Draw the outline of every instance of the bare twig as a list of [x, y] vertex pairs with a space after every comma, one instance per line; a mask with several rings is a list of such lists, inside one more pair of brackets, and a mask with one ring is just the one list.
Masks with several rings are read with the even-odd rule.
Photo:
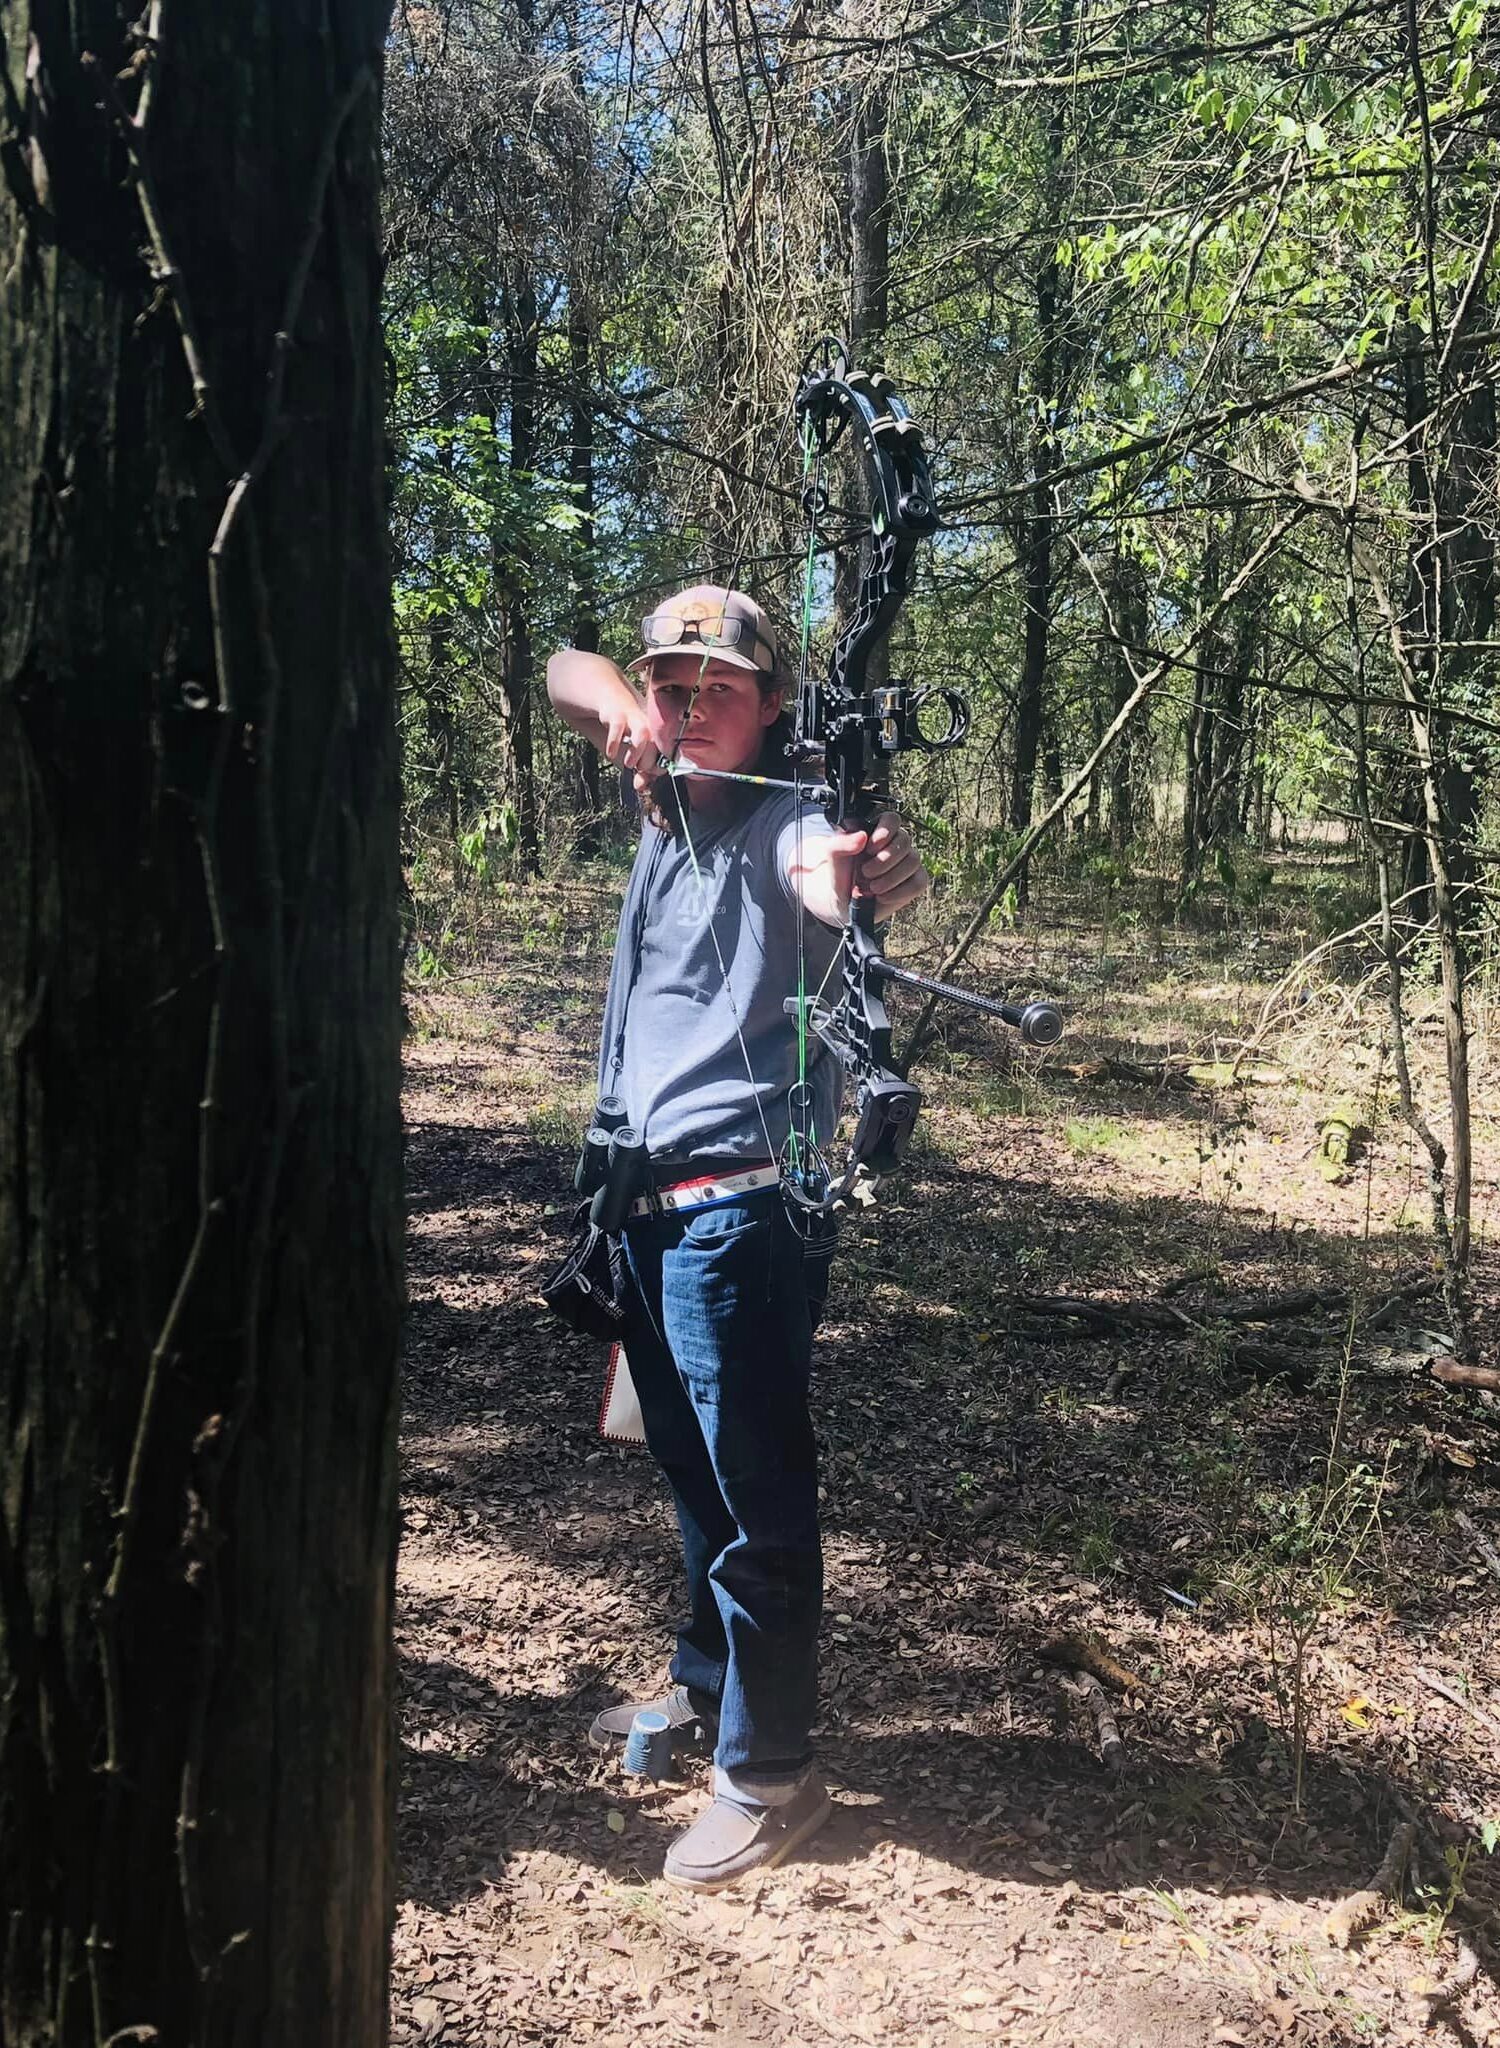
[[1500, 1552], [1486, 1534], [1464, 1510], [1456, 1510], [1453, 1516], [1454, 1524], [1463, 1531], [1486, 1566], [1495, 1577], [1500, 1578]]
[[[1140, 676], [1091, 755], [1021, 841], [939, 967], [936, 979], [947, 979], [962, 962], [1014, 879], [1025, 869], [1040, 842], [1077, 797], [1112, 750], [1131, 721], [1168, 672], [1169, 663], [1161, 660]], [[1196, 621], [1179, 654], [1202, 638], [1236, 599], [1306, 510], [1301, 507], [1279, 519], [1209, 608]], [[939, 999], [930, 997], [917, 1020], [908, 1046], [907, 1061], [915, 1061], [926, 1043]]]
[[[1239, 402], [1101, 452], [1061, 466], [1036, 479], [946, 504], [944, 513], [951, 524], [962, 513], [1011, 502], [1039, 488], [1046, 488], [1206, 439], [1266, 414], [1281, 412], [1302, 398], [1315, 396], [1418, 357], [1439, 353], [1436, 342], [1368, 352], [1361, 361], [1349, 359], [1329, 370], [1289, 384], [1276, 393]], [[1460, 337], [1453, 346], [1464, 351], [1493, 349], [1500, 341], [1500, 328], [1485, 328]]]
[[1421, 1683], [1438, 1696], [1459, 1709], [1492, 1734], [1500, 1735], [1500, 1726], [1492, 1717], [1434, 1674], [1418, 1666], [1416, 1675]]
[[[1240, 1067], [1258, 1048], [1274, 1015], [1275, 1007], [1282, 997], [1321, 957], [1362, 936], [1381, 923], [1384, 912], [1377, 911], [1353, 926], [1330, 937], [1299, 958], [1278, 981], [1265, 999], [1254, 1029], [1238, 1050], [1231, 1066], [1231, 1078], [1238, 1078]], [[1408, 898], [1423, 894], [1422, 890], [1414, 888], [1407, 891], [1391, 905], [1392, 910]]]

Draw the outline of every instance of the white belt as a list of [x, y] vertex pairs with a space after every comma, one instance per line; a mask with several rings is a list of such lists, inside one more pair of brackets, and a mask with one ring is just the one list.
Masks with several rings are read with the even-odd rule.
[[765, 1164], [737, 1172], [719, 1175], [710, 1175], [671, 1184], [633, 1201], [627, 1214], [632, 1218], [660, 1212], [678, 1212], [734, 1199], [739, 1196], [778, 1185], [780, 1177], [778, 1166]]

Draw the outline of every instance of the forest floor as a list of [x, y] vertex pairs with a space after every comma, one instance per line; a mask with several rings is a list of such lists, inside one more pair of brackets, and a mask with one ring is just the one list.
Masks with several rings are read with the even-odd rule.
[[[1044, 1057], [965, 1017], [928, 1059], [921, 1148], [842, 1247], [817, 1357], [828, 1576], [818, 1748], [836, 1815], [798, 1862], [715, 1898], [679, 1894], [659, 1877], [666, 1842], [702, 1806], [705, 1765], [674, 1786], [629, 1779], [585, 1742], [598, 1706], [660, 1688], [679, 1593], [674, 1524], [648, 1457], [597, 1437], [602, 1352], [553, 1326], [538, 1302], [592, 1085], [594, 1028], [618, 901], [606, 885], [501, 896], [467, 959], [409, 991], [408, 1104], [411, 1267], [401, 1570], [401, 1854], [393, 2037], [400, 2043], [561, 2044], [1062, 2044], [1083, 2048], [1500, 2040], [1500, 1627], [1500, 1407], [1430, 1376], [1444, 1326], [1439, 1302], [1419, 1296], [1370, 1316], [1432, 1270], [1423, 1167], [1396, 1119], [1379, 1001], [1324, 967], [1289, 989], [1263, 1045], [1230, 1072], [1276, 981], [1313, 939], [1311, 878], [1285, 866], [1261, 926], [1192, 935], [1041, 903], [1027, 929], [995, 937], [966, 971], [976, 986], [1061, 997], [1070, 1032]], [[1487, 1362], [1500, 1364], [1500, 1129], [1478, 1127], [1478, 1328]], [[1405, 1815], [1419, 1824], [1403, 1890], [1346, 1949], [1324, 1932], [1330, 1908], [1370, 1883]], [[1094, 1713], [1059, 1664], [1083, 1637], [1106, 1652], [1124, 1767], [1103, 1767]], [[1347, 1180], [1320, 1173], [1319, 1129], [1333, 1111], [1364, 1127]], [[1479, 1014], [1475, 1103], [1499, 1106], [1500, 1019]], [[1143, 1305], [1146, 1314], [1080, 1324], [1036, 1296]], [[1469, 1941], [1479, 1974], [1431, 2019], [1421, 1994], [1452, 1972]], [[1413, 1035], [1425, 1100], [1438, 1103], [1436, 1006]], [[1246, 1303], [1328, 1289], [1320, 1310], [1256, 1323]], [[922, 956], [919, 925], [891, 950]]]

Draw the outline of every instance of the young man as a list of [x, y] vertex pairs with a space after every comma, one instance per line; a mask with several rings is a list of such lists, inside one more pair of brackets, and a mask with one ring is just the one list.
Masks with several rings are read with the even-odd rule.
[[[851, 890], [874, 895], [886, 917], [930, 886], [908, 834], [890, 814], [870, 833], [837, 831], [791, 792], [727, 779], [752, 773], [785, 778], [783, 694], [774, 632], [764, 611], [744, 595], [706, 584], [683, 592], [644, 621], [643, 697], [601, 656], [564, 650], [548, 663], [548, 696], [567, 725], [633, 773], [647, 816], [623, 910], [605, 1009], [598, 1090], [623, 1098], [648, 1147], [661, 1207], [626, 1226], [626, 1345], [650, 1447], [672, 1487], [683, 1543], [690, 1606], [671, 1666], [673, 1691], [657, 1702], [681, 1743], [713, 1746], [715, 1795], [705, 1814], [670, 1847], [665, 1875], [688, 1888], [713, 1890], [786, 1857], [829, 1817], [829, 1797], [812, 1768], [817, 1632], [822, 1596], [815, 1447], [808, 1402], [812, 1330], [826, 1284], [826, 1262], [789, 1217], [775, 1172], [791, 1123], [797, 1041], [783, 1001], [796, 986], [799, 928], [809, 990], [833, 964]], [[807, 1074], [817, 1129], [829, 1134], [837, 1117], [841, 1075], [832, 1054], [819, 1047]], [[597, 1747], [624, 1738], [642, 1701], [602, 1712], [589, 1733]]]

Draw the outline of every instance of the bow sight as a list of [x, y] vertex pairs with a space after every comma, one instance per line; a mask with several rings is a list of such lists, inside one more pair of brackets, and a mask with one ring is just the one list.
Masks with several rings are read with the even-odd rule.
[[[870, 684], [869, 663], [909, 591], [915, 549], [940, 523], [920, 428], [900, 401], [888, 376], [850, 368], [844, 343], [831, 337], [818, 344], [805, 363], [794, 402], [812, 477], [803, 498], [815, 548], [831, 505], [823, 476], [827, 456], [849, 430], [864, 470], [868, 522], [858, 591], [821, 682], [813, 677], [804, 652], [791, 754], [803, 793], [820, 803], [833, 826], [870, 830], [890, 804], [890, 763], [902, 751], [938, 752], [963, 744], [971, 718], [966, 697], [947, 687], [918, 689], [904, 682]], [[1050, 1003], [1006, 1004], [888, 962], [875, 924], [876, 900], [856, 895], [850, 902], [842, 960], [843, 990], [836, 1005], [800, 993], [785, 1005], [834, 1052], [856, 1081], [856, 1125], [845, 1170], [836, 1175], [828, 1168], [812, 1131], [794, 1127], [782, 1173], [788, 1200], [810, 1220], [825, 1220], [853, 1191], [897, 1166], [907, 1149], [923, 1098], [895, 1061], [882, 989], [891, 981], [999, 1018], [1036, 1046], [1052, 1045], [1062, 1034], [1062, 1014]], [[795, 1095], [804, 1114], [811, 1100], [803, 1068]], [[804, 767], [822, 769], [821, 783], [801, 784]]]

